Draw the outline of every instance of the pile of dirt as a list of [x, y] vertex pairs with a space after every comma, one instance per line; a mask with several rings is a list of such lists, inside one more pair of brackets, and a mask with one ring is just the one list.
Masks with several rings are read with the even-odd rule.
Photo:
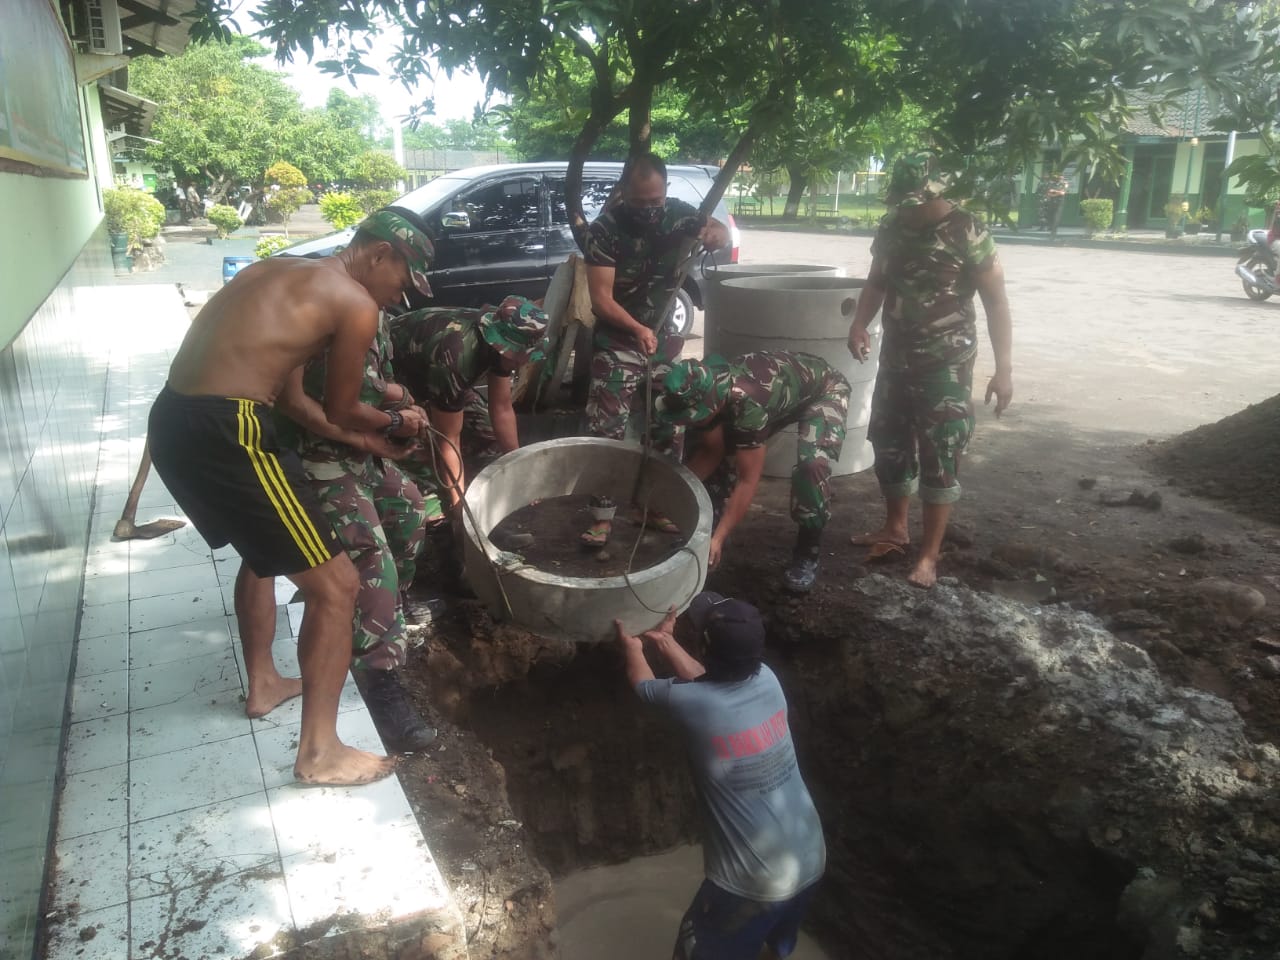
[[1154, 455], [1154, 467], [1194, 495], [1224, 501], [1234, 509], [1267, 522], [1280, 524], [1280, 498], [1276, 498], [1276, 472], [1280, 459], [1280, 399], [1279, 395], [1216, 422], [1192, 430], [1157, 446]]

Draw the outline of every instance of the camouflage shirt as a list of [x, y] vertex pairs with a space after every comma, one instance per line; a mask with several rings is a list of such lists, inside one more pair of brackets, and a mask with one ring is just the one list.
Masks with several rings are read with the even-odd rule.
[[484, 339], [479, 325], [484, 308], [435, 307], [418, 310], [396, 318], [391, 329], [395, 373], [399, 381], [407, 385], [417, 400], [446, 412], [456, 412], [464, 409], [472, 395], [472, 387], [487, 374], [504, 376], [497, 353]]
[[[324, 438], [310, 432], [282, 412], [276, 410], [275, 417], [280, 444], [295, 450], [303, 461], [320, 462], [363, 461], [369, 454], [346, 444]], [[359, 401], [376, 407], [382, 407], [388, 382], [396, 382], [391, 366], [392, 350], [386, 315], [381, 313], [377, 332], [366, 356], [364, 376], [359, 395]], [[327, 354], [319, 354], [304, 365], [303, 380], [304, 393], [323, 404]]]
[[[588, 266], [614, 267], [615, 271], [613, 298], [638, 322], [654, 330], [660, 327], [662, 319], [659, 315], [672, 293], [682, 243], [699, 232], [702, 221], [698, 211], [690, 204], [668, 197], [662, 221], [651, 231], [642, 231], [627, 220], [621, 203], [608, 208], [593, 221], [588, 230], [584, 258]], [[596, 328], [597, 346], [608, 346], [623, 339], [630, 348], [632, 337], [621, 333], [606, 323], [597, 323]]]
[[728, 392], [723, 408], [709, 426], [724, 425], [726, 447], [731, 450], [758, 448], [780, 429], [801, 419], [806, 409], [825, 396], [834, 370], [826, 361], [809, 354], [785, 351], [760, 351], [743, 355], [728, 363]]
[[990, 268], [997, 261], [993, 237], [976, 217], [957, 206], [939, 221], [918, 228], [905, 225], [897, 210], [883, 217], [871, 248], [873, 257], [881, 261], [887, 289], [883, 312], [884, 336], [882, 362], [898, 367], [956, 363], [972, 356], [976, 350], [976, 313], [973, 300], [977, 274]]

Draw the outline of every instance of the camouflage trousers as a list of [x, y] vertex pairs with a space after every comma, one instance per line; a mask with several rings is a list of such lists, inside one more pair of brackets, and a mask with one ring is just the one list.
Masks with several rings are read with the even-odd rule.
[[[588, 433], [593, 436], [622, 440], [627, 439], [629, 426], [634, 425], [633, 435], [639, 436], [644, 427], [645, 380], [647, 374], [653, 383], [653, 399], [659, 395], [661, 383], [678, 357], [684, 345], [683, 337], [669, 333], [665, 327], [658, 333], [658, 347], [650, 362], [642, 352], [621, 339], [596, 339], [591, 361], [591, 379], [586, 409]], [[683, 429], [668, 429], [662, 432], [658, 449], [678, 460], [683, 448]]]
[[409, 587], [416, 573], [416, 559], [424, 541], [425, 500], [415, 485], [392, 462], [370, 458], [332, 462], [304, 461], [304, 468], [337, 535], [361, 577], [353, 625], [353, 665], [369, 669], [390, 669], [405, 664], [405, 624], [400, 591]]
[[918, 490], [922, 501], [929, 504], [955, 503], [962, 496], [958, 476], [961, 457], [971, 437], [975, 422], [971, 396], [974, 356], [962, 361], [919, 369], [881, 366], [874, 390], [868, 432], [875, 454], [875, 472], [886, 500], [908, 497]]
[[[835, 498], [831, 488], [832, 462], [839, 459], [843, 447], [851, 388], [844, 376], [833, 370], [825, 382], [822, 396], [803, 410], [798, 421], [797, 461], [791, 475], [790, 496], [790, 516], [800, 527], [821, 530], [831, 517], [830, 503]], [[717, 524], [724, 504], [737, 482], [736, 467], [731, 457], [726, 457], [705, 484], [713, 503]]]

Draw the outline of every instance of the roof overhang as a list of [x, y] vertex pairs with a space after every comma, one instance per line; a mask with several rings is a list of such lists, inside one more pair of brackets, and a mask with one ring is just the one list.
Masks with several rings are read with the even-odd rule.
[[180, 54], [187, 47], [192, 20], [187, 16], [195, 11], [198, 5], [197, 0], [117, 0], [125, 51], [130, 56], [152, 55], [157, 56]]
[[106, 83], [99, 82], [100, 101], [109, 143], [127, 135], [142, 139], [147, 138], [157, 107], [156, 103]]

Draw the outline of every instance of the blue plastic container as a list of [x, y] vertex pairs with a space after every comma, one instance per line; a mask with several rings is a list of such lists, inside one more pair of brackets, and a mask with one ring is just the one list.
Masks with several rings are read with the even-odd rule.
[[241, 257], [227, 256], [223, 258], [222, 275], [224, 285], [228, 282], [244, 267], [254, 262], [258, 258], [252, 257]]

